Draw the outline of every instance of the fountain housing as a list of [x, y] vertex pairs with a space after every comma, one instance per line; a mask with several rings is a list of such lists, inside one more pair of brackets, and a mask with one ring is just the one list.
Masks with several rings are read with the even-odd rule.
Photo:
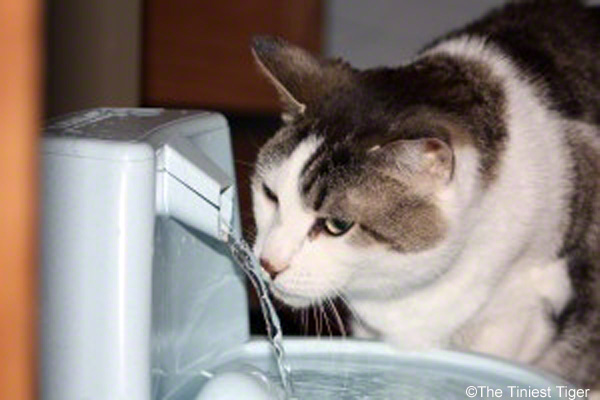
[[240, 229], [234, 181], [234, 171], [228, 125], [221, 115], [209, 112], [153, 109], [102, 108], [78, 112], [50, 121], [45, 129], [41, 149], [42, 172], [41, 353], [40, 371], [41, 397], [46, 400], [105, 399], [144, 400], [163, 397], [180, 385], [190, 371], [224, 350], [249, 340], [248, 314], [244, 280], [221, 244], [230, 229]]

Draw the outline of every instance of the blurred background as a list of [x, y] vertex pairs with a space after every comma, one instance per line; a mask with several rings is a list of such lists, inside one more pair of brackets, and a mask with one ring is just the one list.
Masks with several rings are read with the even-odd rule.
[[[445, 0], [221, 0], [0, 0], [0, 183], [0, 272], [0, 337], [9, 339], [0, 342], [0, 351], [5, 361], [0, 368], [0, 377], [14, 383], [23, 377], [23, 385], [4, 385], [0, 378], [0, 398], [33, 398], [27, 382], [33, 375], [18, 375], [21, 367], [31, 366], [35, 359], [35, 303], [37, 231], [37, 140], [43, 121], [67, 112], [100, 106], [131, 106], [207, 109], [225, 113], [231, 126], [244, 230], [252, 240], [253, 225], [248, 183], [257, 150], [279, 125], [279, 108], [275, 92], [257, 72], [249, 50], [250, 38], [255, 34], [278, 35], [319, 55], [342, 57], [361, 68], [408, 62], [419, 48], [437, 36], [469, 21], [504, 1]], [[284, 312], [285, 332], [289, 334], [338, 334], [337, 327], [314, 323], [312, 311], [302, 316]], [[252, 310], [254, 334], [261, 332], [263, 323], [254, 304]], [[589, 1], [600, 5], [600, 0]]]

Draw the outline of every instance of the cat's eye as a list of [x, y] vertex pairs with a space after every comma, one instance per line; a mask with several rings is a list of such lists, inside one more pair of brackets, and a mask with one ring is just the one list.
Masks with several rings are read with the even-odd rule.
[[263, 191], [266, 197], [272, 202], [276, 204], [278, 203], [278, 198], [276, 194], [267, 186], [264, 183], [263, 185]]
[[340, 236], [344, 234], [350, 230], [354, 224], [353, 222], [337, 218], [328, 218], [323, 220], [323, 227], [327, 233], [333, 236]]

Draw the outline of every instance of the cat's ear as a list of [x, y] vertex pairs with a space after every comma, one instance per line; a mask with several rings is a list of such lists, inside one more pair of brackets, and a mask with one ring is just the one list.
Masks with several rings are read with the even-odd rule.
[[316, 58], [306, 51], [285, 41], [281, 38], [266, 36], [258, 36], [253, 38], [252, 45], [252, 53], [261, 71], [275, 86], [281, 98], [286, 111], [292, 116], [303, 114], [310, 105], [318, 100], [332, 86], [344, 80], [349, 74], [349, 67], [339, 62], [333, 62]]
[[404, 140], [400, 139], [381, 145], [375, 146], [368, 150], [369, 155], [375, 159], [380, 168], [385, 168], [387, 174], [401, 178], [415, 180], [415, 184], [424, 185], [432, 183], [448, 184], [452, 179], [454, 167], [454, 154], [450, 145], [444, 141], [436, 138], [420, 138], [422, 139]]

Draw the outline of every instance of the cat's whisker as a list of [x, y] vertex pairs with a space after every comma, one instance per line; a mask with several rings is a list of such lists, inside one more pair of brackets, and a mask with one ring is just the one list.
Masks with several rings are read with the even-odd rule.
[[[243, 235], [246, 240], [250, 240], [250, 239], [254, 240], [256, 237], [256, 230], [247, 225], [242, 224], [242, 229]], [[247, 213], [242, 213], [241, 216], [242, 220], [251, 220], [254, 218], [251, 212], [245, 212]]]
[[302, 322], [304, 329], [304, 336], [307, 336], [308, 334], [309, 326], [309, 322], [308, 309], [305, 308], [301, 310], [302, 318]]
[[256, 242], [256, 238], [255, 235], [249, 234], [244, 234], [244, 239], [253, 246]]
[[244, 160], [238, 159], [234, 159], [234, 163], [237, 165], [241, 165], [245, 167], [250, 167], [252, 170], [254, 167], [255, 163]]
[[335, 306], [331, 298], [329, 298], [329, 297], [325, 299], [325, 304], [327, 312], [328, 318], [329, 319], [331, 319], [332, 330], [331, 337], [332, 335], [332, 339], [334, 334], [333, 330], [336, 326], [337, 324], [338, 329], [340, 328], [336, 313]]
[[319, 328], [317, 316], [316, 309], [313, 305], [311, 308], [312, 310], [313, 318], [315, 322], [315, 333], [318, 339], [320, 337], [320, 333]]
[[364, 326], [364, 324], [363, 320], [359, 315], [348, 299], [347, 299], [342, 291], [337, 291], [338, 295], [338, 297], [342, 303], [348, 311], [349, 312], [354, 324], [358, 324], [359, 325]]
[[[328, 314], [326, 310], [324, 305], [328, 304], [325, 302], [326, 303], [321, 303], [320, 307], [321, 313], [323, 316], [324, 321], [330, 338], [333, 338], [333, 331], [332, 331], [329, 319]], [[329, 299], [325, 299], [326, 301]]]
[[320, 333], [319, 337], [321, 337], [325, 335], [325, 328], [323, 311], [322, 307], [319, 303], [319, 305], [317, 308], [319, 319], [319, 327]]
[[319, 326], [318, 327], [319, 332], [318, 337], [321, 338], [323, 334], [324, 329], [323, 318], [321, 311], [322, 310], [318, 307], [316, 307], [318, 318], [318, 322]]
[[327, 300], [330, 307], [332, 311], [337, 324], [340, 330], [341, 335], [344, 339], [345, 338], [347, 337], [347, 333], [344, 324], [340, 314], [334, 302], [329, 298]]
[[360, 317], [359, 317], [358, 313], [351, 304], [349, 300], [345, 297], [344, 293], [340, 290], [335, 290], [337, 296], [343, 304], [348, 310], [353, 318], [360, 321]]

